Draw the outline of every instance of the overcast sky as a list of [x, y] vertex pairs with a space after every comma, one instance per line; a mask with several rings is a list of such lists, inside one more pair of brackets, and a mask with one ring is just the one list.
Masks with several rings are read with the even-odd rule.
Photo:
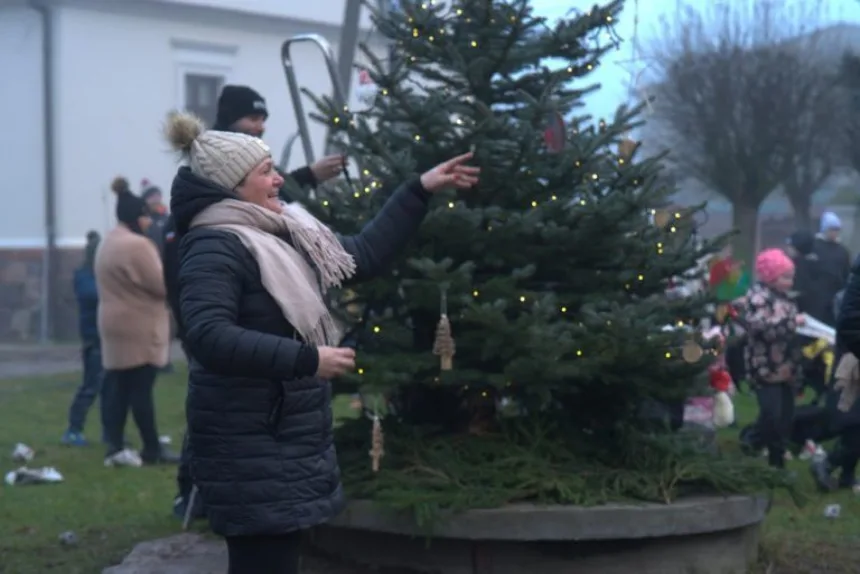
[[[631, 42], [625, 42], [616, 53], [608, 53], [606, 60], [589, 79], [588, 83], [599, 82], [602, 86], [601, 90], [589, 96], [587, 103], [587, 112], [597, 117], [611, 117], [617, 106], [625, 101], [632, 78], [630, 69], [642, 68], [643, 64], [628, 65], [625, 61], [632, 60]], [[616, 27], [617, 34], [626, 40], [633, 38], [636, 4], [639, 3], [637, 33], [639, 46], [646, 46], [665, 19], [670, 18], [677, 12], [679, 4], [697, 7], [705, 7], [716, 4], [719, 0], [647, 0], [627, 0], [624, 11]], [[825, 0], [827, 8], [822, 21], [827, 25], [842, 21], [860, 24], [860, 0]], [[596, 3], [603, 4], [602, 0], [532, 0], [534, 5], [542, 15], [552, 17], [563, 16], [571, 7], [586, 11]], [[788, 0], [795, 2], [805, 2], [807, 6], [811, 0]], [[747, 0], [729, 0], [735, 2], [741, 2]]]

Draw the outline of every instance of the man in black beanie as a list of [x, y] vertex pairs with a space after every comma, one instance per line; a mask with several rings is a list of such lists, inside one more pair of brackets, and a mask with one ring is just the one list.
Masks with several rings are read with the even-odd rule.
[[[247, 86], [225, 85], [219, 97], [216, 121], [213, 130], [243, 133], [261, 138], [264, 134], [268, 111], [265, 100], [259, 93]], [[181, 238], [177, 236], [172, 215], [165, 224], [162, 254], [167, 296], [176, 323], [178, 338], [182, 341], [184, 332], [179, 313], [178, 272], [178, 246]], [[344, 158], [340, 155], [332, 155], [321, 159], [310, 166], [303, 167], [288, 174], [301, 187], [314, 187], [343, 173]], [[173, 503], [173, 513], [178, 517], [204, 518], [205, 512], [199, 500], [195, 501], [190, 513], [188, 507], [193, 484], [187, 462], [187, 449], [184, 443], [177, 478], [179, 492]], [[285, 184], [280, 191], [281, 199], [288, 202], [293, 201]], [[278, 170], [286, 181], [286, 174]]]
[[[225, 85], [219, 97], [216, 121], [212, 129], [219, 131], [226, 131], [243, 133], [257, 137], [262, 138], [265, 131], [265, 123], [268, 117], [268, 112], [265, 100], [258, 92], [247, 86]], [[342, 173], [344, 161], [342, 155], [331, 155], [321, 159], [310, 166], [301, 168], [289, 174], [302, 187], [313, 186], [333, 178]], [[281, 196], [285, 195], [284, 189]]]

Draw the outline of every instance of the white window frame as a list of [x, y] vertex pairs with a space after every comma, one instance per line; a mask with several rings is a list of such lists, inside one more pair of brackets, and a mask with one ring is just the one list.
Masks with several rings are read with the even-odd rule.
[[221, 77], [225, 85], [230, 83], [233, 72], [238, 51], [238, 46], [214, 44], [189, 40], [173, 39], [171, 45], [174, 55], [176, 109], [183, 110], [186, 106], [186, 76], [191, 75], [200, 75]]

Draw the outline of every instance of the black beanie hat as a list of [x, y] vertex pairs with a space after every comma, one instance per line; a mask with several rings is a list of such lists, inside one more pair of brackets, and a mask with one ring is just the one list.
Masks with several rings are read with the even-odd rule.
[[798, 231], [789, 236], [787, 243], [796, 249], [799, 254], [804, 256], [809, 254], [813, 251], [815, 238], [811, 232], [807, 231]]
[[255, 115], [263, 115], [264, 118], [269, 118], [265, 100], [259, 93], [247, 86], [225, 85], [219, 97], [216, 121], [214, 129], [220, 131], [229, 131], [231, 126], [237, 121], [245, 117]]
[[116, 214], [118, 221], [124, 224], [137, 233], [142, 233], [137, 221], [141, 216], [149, 215], [149, 209], [145, 201], [131, 192], [128, 181], [122, 177], [118, 177], [113, 180], [111, 187], [112, 191], [117, 195]]

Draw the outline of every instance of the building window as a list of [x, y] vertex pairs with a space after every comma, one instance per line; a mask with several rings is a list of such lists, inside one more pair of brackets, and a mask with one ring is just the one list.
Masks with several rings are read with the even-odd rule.
[[171, 45], [174, 55], [176, 78], [176, 97], [174, 107], [186, 110], [197, 115], [210, 127], [214, 125], [217, 113], [217, 100], [224, 85], [230, 83], [238, 50], [237, 46], [207, 43], [184, 39], [171, 39]]
[[184, 78], [184, 108], [188, 111], [193, 113], [203, 120], [209, 128], [215, 124], [217, 112], [217, 102], [221, 89], [225, 83], [225, 78], [220, 75], [193, 73], [185, 73]]

